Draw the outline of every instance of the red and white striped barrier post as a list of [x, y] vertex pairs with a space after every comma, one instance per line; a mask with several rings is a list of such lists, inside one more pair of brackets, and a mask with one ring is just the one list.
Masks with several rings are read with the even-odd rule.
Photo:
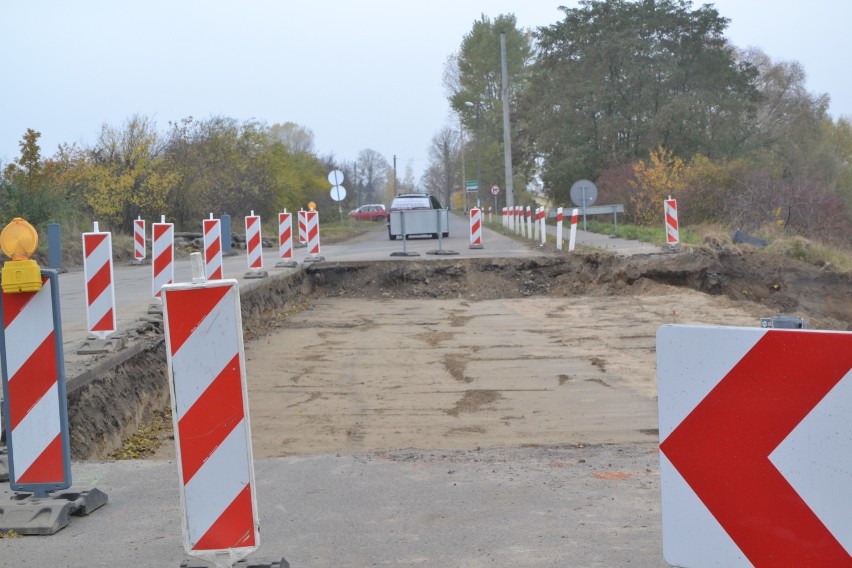
[[546, 207], [542, 206], [539, 211], [539, 216], [540, 232], [539, 230], [540, 238], [540, 245], [543, 246], [546, 244]]
[[253, 209], [250, 215], [245, 217], [245, 232], [247, 256], [247, 265], [250, 270], [259, 270], [263, 268], [262, 244], [261, 233], [261, 221], [259, 216], [254, 214]]
[[540, 211], [541, 207], [536, 207], [533, 212], [533, 235], [532, 237], [534, 241], [539, 241], [540, 226], [539, 221]]
[[317, 211], [306, 211], [306, 232], [308, 251], [309, 256], [305, 258], [305, 262], [312, 262], [324, 260], [324, 257], [321, 256], [320, 237], [319, 218]]
[[665, 224], [667, 244], [671, 246], [675, 246], [679, 245], [679, 229], [678, 220], [677, 201], [669, 196], [669, 199], [664, 200]]
[[531, 206], [527, 206], [526, 209], [525, 220], [526, 218], [526, 229], [525, 234], [526, 238], [531, 239], [533, 238], [532, 227], [532, 213]]
[[3, 390], [5, 394], [6, 435], [9, 454], [9, 479], [12, 491], [31, 491], [36, 496], [46, 496], [47, 492], [68, 488], [71, 484], [70, 456], [59, 301], [58, 276], [54, 271], [41, 271], [42, 289], [36, 292], [2, 293], [2, 328]]
[[516, 221], [515, 232], [520, 235], [524, 234], [525, 227], [524, 220], [524, 213], [523, 206], [516, 206], [516, 216], [515, 214]]
[[163, 302], [167, 359], [182, 511], [183, 542], [186, 553], [219, 566], [231, 566], [257, 549], [259, 545], [259, 528], [250, 431], [244, 350], [238, 285], [234, 279], [204, 282], [203, 274], [189, 283], [168, 285], [163, 288]]
[[482, 227], [481, 210], [473, 207], [470, 211], [469, 228], [470, 226], [470, 242], [469, 249], [483, 249], [482, 240]]
[[293, 258], [292, 233], [292, 215], [285, 210], [278, 214], [279, 255], [279, 260], [275, 266], [278, 267], [287, 267], [291, 268], [297, 266], [296, 262]]
[[299, 242], [300, 246], [307, 246], [308, 239], [307, 236], [307, 211], [301, 209], [297, 212], [298, 232]]
[[563, 247], [563, 208], [558, 206], [556, 216], [556, 245], [557, 249], [561, 251]]
[[205, 268], [205, 275], [208, 280], [219, 280], [224, 278], [223, 269], [223, 257], [221, 227], [221, 220], [213, 218], [213, 213], [210, 213], [210, 218], [202, 220], [203, 230], [203, 244]]
[[576, 239], [578, 220], [579, 213], [579, 209], [575, 208], [572, 211], [571, 224], [569, 236], [569, 245], [568, 249], [570, 253], [575, 250]]
[[504, 206], [502, 209], [502, 227], [505, 228], [508, 226], [507, 207]]
[[82, 233], [82, 241], [84, 260], [83, 265], [84, 271], [87, 323], [89, 332], [94, 334], [99, 339], [103, 341], [107, 335], [116, 331], [116, 311], [111, 232], [99, 232], [98, 222], [94, 222], [94, 232]]
[[147, 258], [146, 247], [146, 222], [139, 216], [134, 222], [134, 258], [137, 263], [140, 264]]
[[163, 214], [160, 223], [152, 223], [152, 293], [155, 298], [160, 298], [160, 290], [163, 285], [173, 283], [174, 279], [174, 225], [166, 222]]

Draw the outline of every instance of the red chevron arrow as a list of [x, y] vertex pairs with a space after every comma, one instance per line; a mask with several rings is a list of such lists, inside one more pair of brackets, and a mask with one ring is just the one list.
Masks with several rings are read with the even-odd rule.
[[660, 449], [752, 564], [757, 567], [796, 566], [852, 566], [852, 558], [771, 462], [768, 456], [852, 368], [852, 334], [769, 330], [660, 445]]

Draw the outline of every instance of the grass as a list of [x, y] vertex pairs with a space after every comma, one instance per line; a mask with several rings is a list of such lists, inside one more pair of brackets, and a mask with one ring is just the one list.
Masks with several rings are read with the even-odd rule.
[[[618, 230], [618, 237], [633, 240], [661, 245], [667, 245], [665, 228], [661, 226], [657, 227], [653, 227], [625, 224], [619, 224], [617, 228]], [[703, 243], [704, 239], [704, 235], [688, 228], [681, 228], [679, 235], [680, 242], [686, 244], [699, 245]], [[616, 232], [612, 223], [607, 223], [594, 220], [587, 220], [587, 230], [594, 233], [612, 235]]]

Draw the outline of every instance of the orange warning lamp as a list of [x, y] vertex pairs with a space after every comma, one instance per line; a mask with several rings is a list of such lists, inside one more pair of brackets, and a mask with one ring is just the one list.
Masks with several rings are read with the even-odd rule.
[[313, 212], [316, 211], [316, 203], [312, 201], [308, 203], [308, 205], [309, 211]]
[[37, 292], [42, 289], [42, 281], [40, 269], [37, 263], [29, 258], [36, 250], [38, 245], [38, 234], [34, 227], [26, 221], [20, 218], [14, 218], [0, 233], [0, 246], [2, 250], [11, 260], [5, 262], [2, 271], [2, 289], [4, 293]]

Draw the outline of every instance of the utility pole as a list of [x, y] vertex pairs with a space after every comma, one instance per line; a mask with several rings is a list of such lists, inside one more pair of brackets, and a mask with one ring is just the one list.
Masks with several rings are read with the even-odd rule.
[[397, 193], [397, 156], [393, 154], [393, 196], [395, 197]]
[[503, 127], [504, 149], [504, 161], [506, 185], [506, 206], [511, 208], [514, 204], [513, 193], [513, 172], [511, 150], [510, 116], [509, 101], [509, 92], [507, 62], [506, 49], [506, 33], [501, 31], [500, 39], [501, 57], [502, 85]]

